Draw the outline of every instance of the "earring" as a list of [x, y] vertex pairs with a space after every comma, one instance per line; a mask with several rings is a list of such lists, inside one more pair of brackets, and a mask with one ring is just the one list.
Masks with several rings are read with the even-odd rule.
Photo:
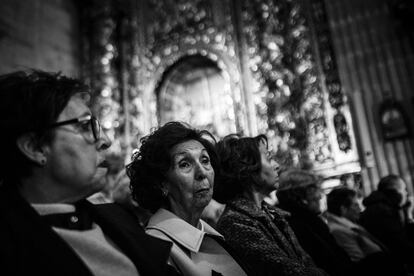
[[162, 189], [162, 197], [166, 198], [168, 194], [168, 191], [166, 189]]

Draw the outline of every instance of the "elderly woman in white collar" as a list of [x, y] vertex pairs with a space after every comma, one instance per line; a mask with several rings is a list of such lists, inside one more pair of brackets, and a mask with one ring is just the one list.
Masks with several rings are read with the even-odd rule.
[[169, 261], [182, 275], [248, 275], [247, 271], [243, 264], [237, 261], [234, 255], [226, 245], [222, 236], [199, 217], [212, 198], [215, 174], [218, 164], [217, 156], [214, 147], [210, 141], [214, 141], [213, 136], [206, 131], [198, 131], [180, 122], [169, 122], [141, 140], [142, 144], [139, 151], [134, 155], [132, 163], [128, 165], [127, 172], [131, 179], [131, 186], [134, 199], [143, 207], [155, 213], [150, 219], [146, 228], [148, 234], [160, 238], [174, 242]]

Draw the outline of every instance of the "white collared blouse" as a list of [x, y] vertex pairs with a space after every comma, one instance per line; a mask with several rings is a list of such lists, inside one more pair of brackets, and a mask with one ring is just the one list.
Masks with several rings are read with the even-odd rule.
[[169, 241], [173, 242], [169, 263], [185, 276], [208, 276], [215, 275], [234, 276], [242, 276], [247, 274], [232, 256], [216, 240], [224, 240], [223, 236], [201, 219], [197, 228], [193, 226], [166, 209], [161, 208], [151, 217], [147, 226], [146, 231], [149, 235]]

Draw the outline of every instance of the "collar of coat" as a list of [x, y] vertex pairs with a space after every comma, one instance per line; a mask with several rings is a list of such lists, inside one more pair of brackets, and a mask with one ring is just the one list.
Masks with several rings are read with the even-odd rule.
[[160, 208], [151, 218], [146, 228], [147, 230], [154, 229], [161, 231], [172, 239], [179, 244], [183, 246], [189, 250], [193, 252], [198, 252], [200, 248], [204, 238], [206, 234], [217, 237], [224, 240], [223, 236], [216, 231], [210, 226], [202, 220], [200, 218], [199, 229], [193, 226], [166, 209]]
[[341, 217], [329, 212], [327, 212], [326, 215], [329, 224], [336, 224], [349, 229], [361, 229], [363, 228], [359, 225], [351, 221], [344, 217]]
[[269, 214], [273, 217], [274, 220], [285, 220], [290, 217], [290, 213], [270, 205], [265, 202], [262, 202], [262, 208], [259, 208], [253, 201], [248, 199], [244, 197], [237, 197], [228, 203], [232, 208], [246, 214], [251, 217], [257, 219], [267, 219]]

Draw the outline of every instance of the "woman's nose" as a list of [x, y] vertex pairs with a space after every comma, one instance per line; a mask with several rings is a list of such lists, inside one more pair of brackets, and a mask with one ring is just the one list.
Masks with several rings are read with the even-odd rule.
[[98, 140], [97, 143], [97, 149], [100, 150], [105, 150], [109, 148], [112, 144], [111, 140], [110, 139], [104, 131], [102, 131], [101, 136]]
[[197, 180], [201, 180], [205, 178], [206, 178], [207, 173], [206, 169], [202, 166], [203, 165], [197, 162], [195, 168], [195, 177]]

